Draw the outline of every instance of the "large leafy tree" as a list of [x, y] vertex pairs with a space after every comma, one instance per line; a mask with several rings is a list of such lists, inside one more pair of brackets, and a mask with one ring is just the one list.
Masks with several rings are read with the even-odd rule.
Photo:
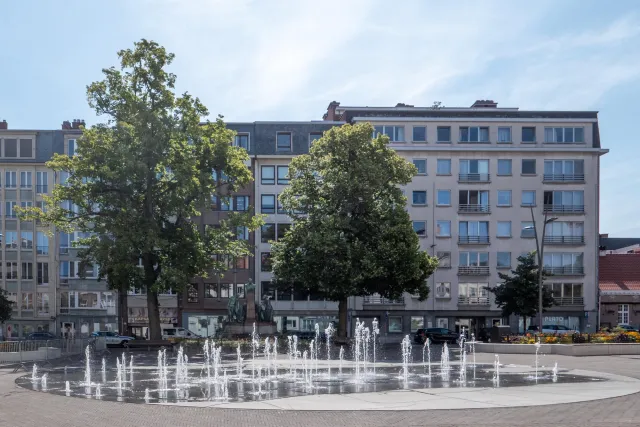
[[367, 123], [333, 128], [313, 144], [309, 154], [294, 158], [289, 165], [290, 184], [279, 197], [283, 207], [293, 218], [293, 225], [286, 235], [272, 246], [273, 272], [277, 286], [307, 289], [339, 303], [339, 337], [346, 337], [347, 298], [351, 296], [364, 296], [376, 293], [388, 298], [398, 298], [405, 292], [416, 294], [423, 300], [427, 298], [429, 291], [426, 280], [436, 267], [438, 261], [419, 248], [419, 241], [405, 207], [406, 201], [399, 186], [409, 183], [416, 173], [415, 167], [399, 156], [388, 146], [389, 138], [383, 135], [372, 139], [373, 127]]
[[[498, 273], [502, 283], [494, 287], [487, 287], [486, 289], [495, 295], [495, 302], [498, 307], [502, 309], [502, 316], [507, 317], [511, 315], [515, 315], [523, 318], [523, 324], [526, 331], [526, 317], [533, 317], [538, 313], [539, 297], [538, 269], [535, 252], [532, 252], [526, 255], [518, 257], [518, 264], [515, 270], [511, 270], [511, 275], [502, 273]], [[548, 288], [543, 286], [543, 309], [551, 307], [554, 302], [551, 292]]]
[[13, 302], [8, 299], [6, 295], [6, 291], [0, 288], [0, 325], [7, 321], [11, 319], [13, 307]]
[[107, 277], [109, 285], [123, 292], [133, 286], [146, 288], [151, 339], [161, 339], [158, 293], [171, 288], [180, 291], [196, 276], [205, 276], [211, 271], [224, 269], [216, 255], [240, 256], [252, 254], [247, 242], [235, 239], [236, 227], [243, 226], [253, 229], [260, 224], [249, 214], [232, 214], [220, 227], [202, 228], [197, 219], [202, 207], [209, 204], [213, 195], [223, 196], [251, 182], [252, 176], [245, 163], [249, 156], [242, 148], [232, 146], [234, 132], [226, 128], [220, 116], [215, 122], [202, 122], [209, 112], [198, 99], [186, 93], [178, 97], [173, 90], [176, 76], [166, 70], [175, 56], [156, 43], [142, 39], [134, 48], [119, 51], [120, 70], [113, 67], [103, 70], [105, 78], [87, 87], [88, 104], [99, 114], [109, 118], [106, 122], [84, 130], [73, 156], [55, 155], [47, 166], [69, 176], [65, 183], [55, 186], [52, 196], [47, 199], [47, 212], [30, 209], [22, 215], [33, 216], [64, 231], [73, 230], [90, 231], [93, 235], [80, 243], [87, 247], [79, 252], [84, 263], [95, 262], [100, 266], [100, 278]]

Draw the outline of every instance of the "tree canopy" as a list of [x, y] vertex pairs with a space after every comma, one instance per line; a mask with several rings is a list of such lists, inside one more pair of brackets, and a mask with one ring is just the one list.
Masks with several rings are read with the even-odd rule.
[[[502, 316], [507, 317], [513, 314], [524, 318], [529, 317], [534, 317], [538, 312], [539, 298], [538, 269], [535, 252], [532, 252], [526, 255], [518, 257], [518, 264], [515, 270], [511, 271], [511, 275], [502, 273], [498, 273], [502, 283], [494, 287], [489, 287], [486, 289], [495, 295], [495, 302], [498, 307], [502, 309]], [[554, 302], [551, 292], [548, 288], [543, 286], [543, 309], [551, 307]]]
[[290, 184], [280, 196], [281, 205], [295, 221], [285, 237], [272, 244], [273, 273], [278, 287], [302, 288], [339, 302], [339, 335], [344, 337], [346, 332], [346, 299], [351, 296], [364, 296], [376, 293], [387, 298], [399, 298], [405, 292], [417, 294], [422, 301], [427, 298], [429, 290], [426, 280], [438, 265], [437, 259], [420, 250], [419, 241], [405, 207], [407, 202], [399, 186], [409, 183], [416, 173], [415, 166], [403, 159], [388, 146], [389, 138], [383, 134], [372, 139], [374, 128], [368, 124], [358, 124], [332, 128], [313, 144], [309, 154], [295, 157], [289, 165]]
[[68, 155], [56, 154], [46, 165], [56, 171], [60, 182], [48, 199], [45, 213], [36, 208], [26, 210], [21, 214], [34, 217], [63, 231], [80, 230], [92, 234], [78, 243], [86, 247], [79, 252], [83, 263], [98, 263], [101, 278], [107, 277], [109, 285], [125, 291], [134, 286], [146, 288], [149, 315], [150, 339], [161, 339], [157, 294], [169, 288], [180, 291], [196, 276], [206, 277], [210, 271], [224, 271], [224, 263], [216, 255], [242, 256], [253, 254], [247, 242], [236, 239], [237, 227], [257, 228], [259, 221], [248, 213], [231, 213], [220, 227], [204, 227], [198, 219], [201, 209], [209, 206], [213, 196], [222, 197], [250, 183], [253, 175], [245, 163], [249, 158], [245, 150], [232, 145], [234, 132], [226, 128], [221, 116], [214, 121], [203, 121], [209, 113], [199, 99], [187, 93], [177, 96], [174, 90], [176, 76], [166, 70], [175, 56], [156, 43], [142, 39], [133, 48], [119, 51], [120, 67], [103, 69], [104, 79], [89, 85], [86, 90], [89, 103], [99, 116], [107, 116], [107, 121], [83, 130], [75, 152]]
[[7, 293], [4, 289], [0, 289], [0, 324], [1, 324], [11, 319], [13, 307], [13, 302], [7, 298]]

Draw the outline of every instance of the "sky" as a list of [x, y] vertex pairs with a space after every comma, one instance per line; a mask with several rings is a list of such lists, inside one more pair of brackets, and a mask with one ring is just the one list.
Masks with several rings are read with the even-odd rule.
[[117, 64], [116, 52], [142, 38], [153, 39], [177, 55], [171, 69], [178, 77], [176, 90], [198, 96], [214, 115], [221, 114], [229, 121], [320, 119], [330, 101], [335, 100], [345, 105], [389, 106], [401, 102], [425, 107], [438, 100], [445, 106], [469, 106], [477, 99], [494, 99], [500, 106], [527, 109], [599, 110], [602, 146], [611, 151], [602, 157], [600, 232], [619, 237], [640, 237], [640, 174], [636, 168], [640, 151], [635, 126], [640, 119], [640, 1], [556, 0], [517, 1], [345, 0], [67, 0], [59, 3], [46, 0], [15, 1], [0, 0], [0, 116], [14, 129], [56, 129], [65, 120], [80, 118], [91, 124], [101, 121], [86, 103], [86, 85], [102, 78], [101, 69]]

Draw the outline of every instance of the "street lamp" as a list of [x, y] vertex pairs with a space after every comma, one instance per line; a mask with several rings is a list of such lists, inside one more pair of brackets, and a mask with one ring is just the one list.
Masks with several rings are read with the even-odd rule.
[[559, 218], [556, 217], [548, 218], [547, 212], [544, 212], [544, 220], [541, 241], [539, 241], [538, 236], [535, 218], [534, 216], [533, 205], [531, 205], [530, 208], [533, 226], [524, 227], [524, 229], [533, 229], [536, 245], [536, 250], [538, 257], [538, 284], [539, 288], [538, 293], [538, 323], [539, 333], [542, 333], [543, 292], [542, 288], [543, 286], [543, 260], [544, 242], [546, 230], [546, 225], [555, 221]]

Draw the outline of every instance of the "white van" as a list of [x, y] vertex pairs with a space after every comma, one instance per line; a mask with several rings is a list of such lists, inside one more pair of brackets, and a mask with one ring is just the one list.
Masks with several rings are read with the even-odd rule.
[[187, 329], [180, 327], [175, 328], [167, 328], [162, 330], [162, 339], [164, 340], [176, 338], [182, 338], [180, 339], [189, 338], [200, 338], [200, 336], [192, 332]]

